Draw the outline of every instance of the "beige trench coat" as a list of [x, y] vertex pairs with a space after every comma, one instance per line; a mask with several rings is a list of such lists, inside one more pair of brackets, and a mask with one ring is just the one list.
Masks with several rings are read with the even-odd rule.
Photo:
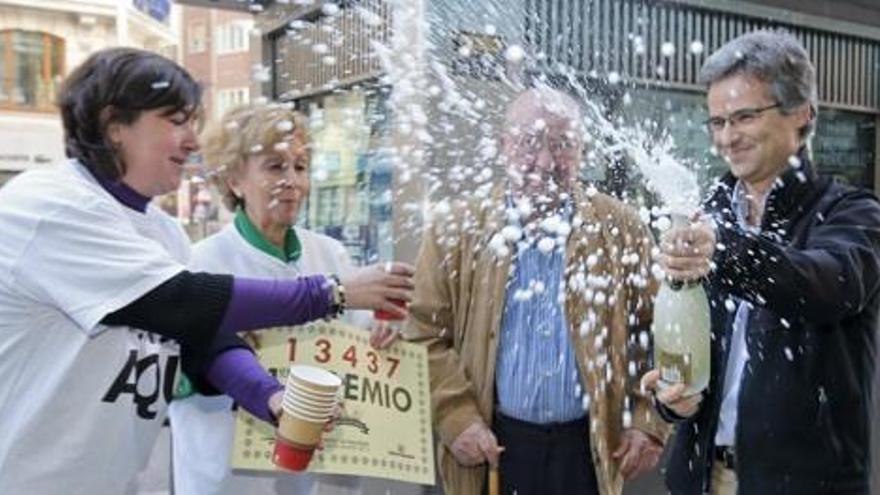
[[[416, 291], [403, 337], [428, 347], [433, 420], [441, 441], [438, 447], [438, 463], [443, 484], [447, 495], [481, 495], [486, 478], [486, 466], [462, 467], [447, 448], [459, 434], [476, 420], [492, 424], [497, 343], [513, 249], [489, 249], [490, 240], [504, 227], [504, 189], [498, 186], [485, 201], [455, 204], [447, 215], [435, 216], [428, 225], [416, 263]], [[576, 206], [565, 254], [566, 316], [585, 390], [590, 395], [590, 444], [601, 494], [616, 495], [622, 492], [623, 481], [617, 463], [610, 456], [620, 443], [624, 422], [665, 442], [668, 430], [647, 399], [638, 394], [638, 379], [646, 370], [645, 334], [640, 337], [636, 328], [647, 331], [656, 284], [650, 272], [652, 242], [649, 233], [635, 213], [621, 203], [603, 194], [588, 195], [580, 189], [573, 195]]]

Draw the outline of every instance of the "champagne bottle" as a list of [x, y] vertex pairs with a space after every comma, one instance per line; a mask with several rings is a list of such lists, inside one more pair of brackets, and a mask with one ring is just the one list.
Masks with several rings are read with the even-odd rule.
[[[708, 299], [700, 281], [687, 282], [663, 280], [655, 300], [652, 329], [654, 340], [654, 352], [655, 366], [660, 372], [660, 386], [671, 386], [681, 383], [685, 385], [684, 395], [692, 395], [700, 392], [708, 386], [710, 371], [710, 329], [711, 323]], [[686, 225], [688, 220], [685, 216], [673, 215], [672, 223], [674, 228]]]

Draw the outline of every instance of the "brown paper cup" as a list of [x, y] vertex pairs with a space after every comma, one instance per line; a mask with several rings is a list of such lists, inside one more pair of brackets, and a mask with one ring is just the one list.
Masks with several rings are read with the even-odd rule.
[[304, 419], [302, 414], [292, 412], [288, 412], [285, 408], [279, 419], [277, 434], [285, 440], [302, 447], [315, 447], [319, 442], [322, 435], [326, 420], [314, 420]]

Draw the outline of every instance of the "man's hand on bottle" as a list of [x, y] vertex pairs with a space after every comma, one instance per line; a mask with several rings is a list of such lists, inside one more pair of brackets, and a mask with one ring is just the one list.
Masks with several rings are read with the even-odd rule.
[[353, 309], [360, 309], [385, 310], [402, 318], [406, 317], [406, 308], [399, 305], [399, 301], [410, 302], [414, 286], [412, 279], [415, 270], [411, 265], [400, 262], [388, 262], [371, 265], [357, 269], [340, 279], [345, 290], [346, 306]]
[[684, 395], [685, 385], [680, 383], [670, 386], [660, 387], [660, 374], [659, 370], [651, 370], [644, 375], [641, 380], [641, 386], [643, 391], [653, 394], [656, 400], [682, 418], [688, 418], [694, 415], [698, 410], [703, 398], [701, 393], [694, 394], [688, 396]]
[[705, 216], [691, 221], [688, 225], [681, 227], [673, 227], [662, 234], [660, 242], [661, 255], [659, 261], [666, 273], [667, 277], [673, 280], [687, 281], [700, 279], [709, 273], [711, 266], [711, 261], [715, 251], [716, 239], [715, 229], [710, 219]]

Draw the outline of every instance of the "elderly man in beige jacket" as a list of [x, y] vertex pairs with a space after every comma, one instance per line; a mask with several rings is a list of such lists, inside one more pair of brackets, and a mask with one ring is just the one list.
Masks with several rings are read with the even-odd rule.
[[651, 304], [656, 285], [650, 271], [652, 238], [634, 211], [604, 194], [586, 191], [575, 182], [583, 151], [581, 117], [577, 100], [544, 86], [518, 94], [508, 109], [501, 144], [508, 179], [486, 195], [454, 203], [448, 214], [435, 216], [427, 228], [417, 261], [415, 294], [404, 337], [428, 347], [434, 424], [439, 435], [438, 460], [445, 492], [452, 495], [480, 495], [486, 488], [487, 466], [498, 466], [503, 494], [620, 494], [625, 480], [655, 466], [668, 432], [645, 397], [639, 394], [637, 377], [646, 366]]

